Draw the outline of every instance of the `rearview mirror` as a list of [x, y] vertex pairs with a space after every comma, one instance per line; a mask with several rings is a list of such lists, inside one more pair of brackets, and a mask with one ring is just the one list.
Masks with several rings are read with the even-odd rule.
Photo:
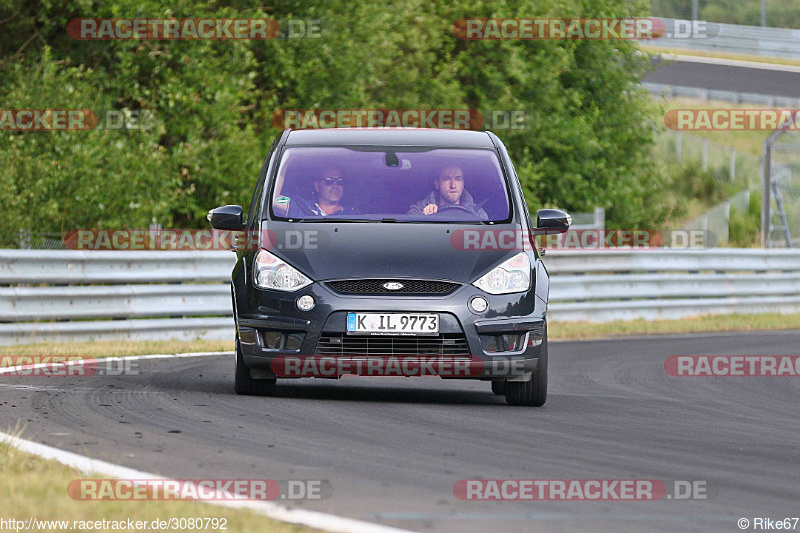
[[237, 205], [226, 205], [213, 209], [208, 212], [207, 219], [210, 223], [212, 228], [219, 230], [240, 231], [244, 229], [243, 214], [243, 210], [241, 206]]
[[537, 233], [551, 234], [567, 232], [572, 222], [571, 216], [564, 211], [553, 209], [539, 209], [537, 213]]

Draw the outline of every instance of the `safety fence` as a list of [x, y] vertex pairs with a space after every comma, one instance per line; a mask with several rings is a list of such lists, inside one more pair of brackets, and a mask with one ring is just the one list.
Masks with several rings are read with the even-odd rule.
[[[52, 341], [120, 339], [125, 340], [184, 339], [208, 338], [228, 340], [233, 334], [230, 277], [235, 256], [229, 252], [163, 252], [0, 250], [0, 345]], [[618, 249], [597, 251], [550, 250], [544, 259], [551, 276], [549, 317], [553, 320], [576, 321], [598, 321], [673, 318], [718, 313], [800, 312], [800, 250], [715, 249], [701, 250], [652, 250]]]
[[677, 19], [663, 18], [666, 29], [666, 35], [658, 39], [639, 41], [641, 45], [746, 55], [795, 59], [800, 59], [800, 30], [706, 22], [701, 22]]

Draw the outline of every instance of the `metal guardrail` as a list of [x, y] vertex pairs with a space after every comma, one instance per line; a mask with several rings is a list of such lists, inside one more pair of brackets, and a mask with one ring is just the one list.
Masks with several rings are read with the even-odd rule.
[[38, 342], [44, 340], [78, 341], [112, 339], [143, 340], [178, 338], [187, 340], [199, 338], [230, 339], [233, 329], [229, 281], [235, 256], [229, 252], [159, 252], [0, 250], [0, 345]]
[[800, 30], [716, 23], [706, 23], [707, 34], [703, 30], [692, 37], [690, 32], [674, 32], [675, 27], [691, 28], [692, 21], [663, 18], [668, 36], [657, 39], [639, 41], [640, 45], [698, 50], [782, 58], [800, 59]]
[[599, 322], [603, 321], [641, 319], [675, 319], [704, 314], [754, 313], [769, 312], [800, 312], [800, 251], [735, 249], [714, 248], [706, 250], [646, 250], [554, 251], [545, 257], [551, 277], [550, 300], [550, 318], [556, 320]]
[[28, 283], [67, 284], [165, 282], [216, 282], [230, 279], [230, 268], [233, 263], [233, 255], [226, 251], [205, 252], [189, 251], [172, 252], [150, 251], [125, 252], [121, 251], [49, 251], [27, 250], [0, 250], [0, 286], [11, 284]]
[[742, 103], [765, 106], [771, 108], [775, 107], [796, 108], [800, 107], [800, 98], [795, 98], [762, 94], [708, 89], [693, 87], [677, 86], [647, 82], [643, 82], [641, 85], [655, 95], [671, 98], [696, 98], [708, 101], [723, 101], [738, 104]]
[[[118, 339], [134, 340], [215, 338], [230, 339], [233, 334], [229, 279], [235, 256], [228, 252], [103, 252], [0, 250], [0, 345], [50, 341]], [[642, 250], [620, 249], [596, 251], [550, 250], [544, 260], [551, 275], [550, 316], [553, 320], [588, 321], [673, 318], [715, 313], [800, 312], [800, 250], [716, 249], [702, 250]]]

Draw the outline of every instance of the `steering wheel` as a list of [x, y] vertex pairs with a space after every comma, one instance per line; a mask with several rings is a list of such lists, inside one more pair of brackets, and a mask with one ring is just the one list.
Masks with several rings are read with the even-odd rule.
[[430, 216], [444, 218], [448, 216], [445, 212], [449, 210], [451, 211], [450, 217], [454, 220], [475, 220], [480, 219], [480, 216], [470, 208], [456, 204], [444, 204], [446, 205], [439, 206], [437, 212]]
[[456, 204], [446, 204], [438, 207], [437, 212], [438, 213], [449, 209], [453, 209], [461, 211], [477, 216], [477, 214], [472, 209]]

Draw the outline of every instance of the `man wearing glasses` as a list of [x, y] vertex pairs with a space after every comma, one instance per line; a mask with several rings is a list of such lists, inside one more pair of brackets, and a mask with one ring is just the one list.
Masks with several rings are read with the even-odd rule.
[[276, 214], [290, 218], [301, 218], [314, 215], [319, 216], [357, 214], [354, 208], [343, 206], [341, 201], [344, 194], [344, 188], [346, 181], [344, 174], [341, 170], [334, 168], [325, 168], [319, 177], [314, 180], [314, 200], [309, 200], [302, 198], [289, 198], [284, 196], [278, 197], [273, 205]]

